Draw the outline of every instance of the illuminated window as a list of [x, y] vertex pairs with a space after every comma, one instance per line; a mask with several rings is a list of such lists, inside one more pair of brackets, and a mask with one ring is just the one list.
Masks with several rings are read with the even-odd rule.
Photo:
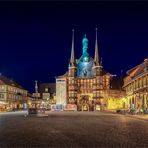
[[45, 88], [45, 92], [48, 92], [48, 88]]
[[3, 86], [1, 86], [1, 89], [4, 90], [6, 88]]

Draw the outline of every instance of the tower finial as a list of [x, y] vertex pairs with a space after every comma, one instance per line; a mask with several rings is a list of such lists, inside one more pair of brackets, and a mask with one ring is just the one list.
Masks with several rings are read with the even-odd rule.
[[96, 35], [95, 48], [95, 55], [94, 59], [96, 66], [99, 66], [99, 56], [98, 47], [97, 34], [97, 27], [96, 30]]
[[88, 40], [86, 36], [86, 34], [84, 34], [84, 38], [82, 40], [82, 44], [83, 48], [82, 46], [83, 50], [83, 54], [86, 54], [87, 53], [88, 45]]
[[74, 50], [74, 29], [72, 29], [72, 44], [71, 53], [70, 64], [73, 65], [74, 65], [75, 61]]

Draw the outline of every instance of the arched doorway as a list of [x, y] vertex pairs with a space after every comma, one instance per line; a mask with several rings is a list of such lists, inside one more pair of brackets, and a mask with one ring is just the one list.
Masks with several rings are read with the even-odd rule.
[[87, 104], [82, 104], [82, 111], [89, 111], [89, 105]]
[[82, 95], [80, 101], [79, 99], [79, 103], [81, 106], [81, 111], [89, 111], [90, 107], [89, 106], [89, 95]]

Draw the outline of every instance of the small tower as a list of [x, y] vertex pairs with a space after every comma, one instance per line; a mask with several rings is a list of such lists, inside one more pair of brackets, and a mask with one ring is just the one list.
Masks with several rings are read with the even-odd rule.
[[72, 41], [71, 56], [69, 66], [69, 68], [67, 80], [67, 92], [68, 90], [67, 103], [70, 104], [77, 104], [77, 85], [76, 70], [76, 62], [74, 52], [74, 30], [72, 30]]
[[93, 85], [93, 97], [95, 106], [97, 104], [101, 105], [101, 91], [103, 87], [102, 86], [102, 82], [101, 71], [102, 65], [101, 67], [102, 63], [102, 60], [100, 60], [99, 53], [98, 45], [97, 36], [97, 27], [96, 30], [96, 35], [95, 46], [95, 50], [94, 61], [92, 69], [93, 68], [94, 75], [93, 73], [94, 78]]
[[71, 54], [69, 66], [68, 76], [75, 77], [76, 75], [76, 64], [74, 50], [74, 28], [72, 31], [72, 43]]

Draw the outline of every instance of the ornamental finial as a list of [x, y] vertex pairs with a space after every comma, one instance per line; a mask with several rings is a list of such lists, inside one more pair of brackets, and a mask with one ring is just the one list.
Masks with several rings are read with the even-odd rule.
[[88, 38], [87, 40], [86, 35], [85, 33], [83, 40], [82, 39], [83, 50], [83, 54], [86, 53], [87, 53], [88, 45]]

